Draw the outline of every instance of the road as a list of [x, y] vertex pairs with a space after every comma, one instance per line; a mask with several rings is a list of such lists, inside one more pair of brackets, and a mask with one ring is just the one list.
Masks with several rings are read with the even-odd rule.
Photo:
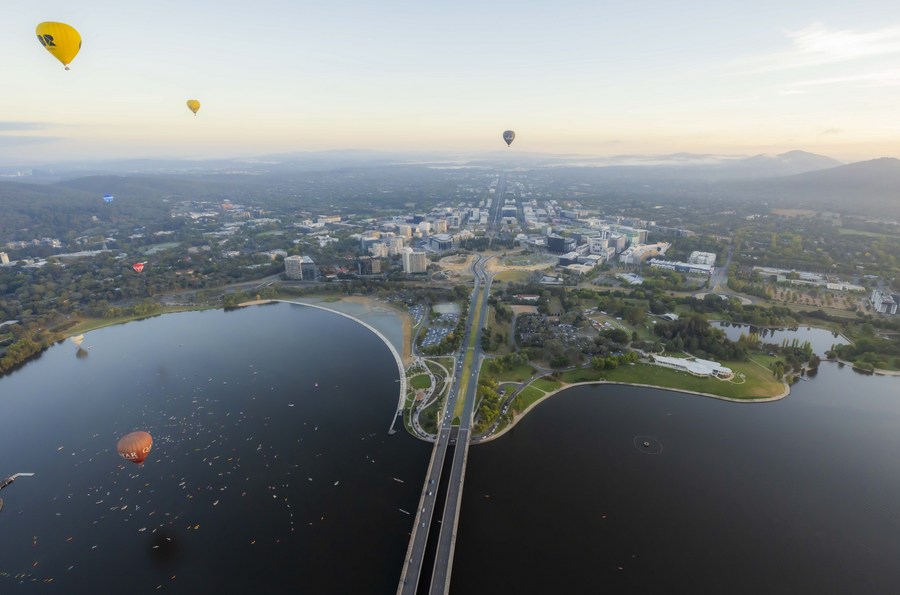
[[[412, 595], [416, 593], [423, 573], [429, 570], [422, 567], [437, 498], [443, 495], [437, 493], [446, 456], [452, 437], [457, 436], [451, 468], [438, 543], [438, 552], [432, 574], [431, 593], [444, 593], [448, 588], [464, 475], [464, 471], [477, 389], [477, 377], [481, 359], [481, 330], [486, 320], [488, 294], [491, 280], [484, 270], [488, 258], [478, 255], [473, 266], [475, 285], [471, 299], [461, 351], [455, 356], [454, 374], [457, 379], [450, 390], [445, 408], [441, 415], [440, 426], [417, 510], [398, 590], [398, 595]], [[458, 429], [453, 428], [454, 412], [462, 385], [465, 385], [464, 403]], [[470, 350], [472, 355], [469, 368], [464, 367]], [[473, 332], [475, 337], [474, 346], [469, 348]], [[462, 382], [464, 373], [469, 378]]]
[[449, 592], [451, 573], [467, 458], [471, 435], [471, 424], [474, 416], [477, 388], [477, 378], [482, 359], [481, 334], [487, 320], [488, 297], [490, 290], [491, 278], [485, 271], [486, 258], [479, 256], [474, 266], [476, 288], [470, 314], [478, 302], [477, 296], [480, 290], [481, 296], [480, 307], [476, 315], [477, 324], [472, 328], [472, 317], [470, 316], [467, 336], [474, 332], [476, 337], [472, 349], [470, 380], [467, 386], [463, 410], [460, 420], [459, 432], [450, 474], [431, 582], [430, 595], [443, 595]]
[[[445, 408], [441, 415], [440, 426], [417, 510], [398, 591], [401, 595], [415, 595], [423, 570], [422, 563], [434, 514], [437, 487], [439, 486], [443, 468], [452, 433], [453, 414], [462, 382], [458, 381], [451, 386]], [[475, 286], [472, 296], [462, 345], [467, 346], [476, 316], [476, 307], [484, 276], [482, 263], [481, 275], [475, 274]], [[463, 369], [466, 351], [463, 350], [455, 356], [454, 374], [458, 380], [462, 373], [472, 373]], [[476, 260], [476, 266], [483, 261], [483, 257], [479, 256]], [[468, 381], [467, 386], [472, 387], [476, 383]], [[467, 390], [468, 395], [472, 390]]]

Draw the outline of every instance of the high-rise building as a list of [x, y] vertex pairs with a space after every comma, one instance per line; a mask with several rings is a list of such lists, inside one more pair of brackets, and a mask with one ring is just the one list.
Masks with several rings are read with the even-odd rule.
[[410, 274], [427, 272], [427, 254], [423, 251], [415, 251], [410, 248], [406, 248], [402, 254], [403, 268], [405, 273]]
[[7, 253], [4, 252], [0, 252], [0, 264], [8, 264], [10, 261]]
[[389, 256], [389, 249], [388, 245], [384, 242], [378, 242], [370, 246], [368, 252], [373, 256], [379, 258], [384, 258]]
[[359, 275], [375, 275], [381, 273], [381, 262], [379, 259], [368, 256], [363, 256], [359, 258], [358, 265]]
[[318, 275], [318, 270], [313, 260], [308, 256], [290, 256], [284, 259], [285, 269], [285, 275], [287, 279], [298, 280], [302, 280], [315, 281]]
[[549, 252], [559, 254], [564, 254], [573, 251], [575, 246], [575, 242], [574, 238], [563, 237], [554, 234], [547, 237], [547, 247]]

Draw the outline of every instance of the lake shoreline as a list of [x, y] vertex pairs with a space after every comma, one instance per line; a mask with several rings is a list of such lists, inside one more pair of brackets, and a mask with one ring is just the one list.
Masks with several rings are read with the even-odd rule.
[[738, 398], [728, 397], [684, 389], [665, 387], [647, 384], [599, 380], [567, 384], [549, 392], [528, 406], [525, 410], [514, 415], [511, 421], [501, 430], [479, 440], [479, 443], [489, 442], [502, 436], [512, 429], [538, 405], [561, 392], [574, 387], [593, 385], [609, 385], [632, 386], [686, 394], [735, 403], [749, 404], [777, 402], [790, 395], [790, 386], [787, 382], [783, 382], [784, 388], [781, 394], [769, 397], [751, 398]]

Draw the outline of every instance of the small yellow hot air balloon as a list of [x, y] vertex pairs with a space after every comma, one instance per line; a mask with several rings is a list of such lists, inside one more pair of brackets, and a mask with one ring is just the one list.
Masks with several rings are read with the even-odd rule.
[[195, 116], [200, 108], [200, 101], [193, 99], [191, 99], [186, 102], [187, 107], [193, 112]]
[[58, 22], [43, 22], [36, 26], [37, 37], [41, 44], [69, 70], [69, 64], [79, 52], [82, 42], [80, 34], [72, 27], [66, 24]]

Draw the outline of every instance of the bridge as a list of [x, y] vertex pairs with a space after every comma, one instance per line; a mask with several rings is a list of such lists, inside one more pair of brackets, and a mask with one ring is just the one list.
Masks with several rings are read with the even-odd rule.
[[[462, 495], [477, 389], [477, 380], [482, 358], [481, 336], [487, 317], [488, 298], [492, 279], [484, 269], [489, 258], [478, 255], [473, 266], [475, 284], [470, 303], [462, 351], [455, 357], [454, 374], [457, 379], [450, 392], [445, 409], [440, 419], [438, 432], [415, 517], [398, 589], [398, 595], [413, 595], [419, 592], [423, 577], [430, 571], [429, 595], [445, 595], [449, 592], [450, 580]], [[442, 509], [433, 567], [425, 568], [425, 556], [435, 512]], [[502, 176], [494, 198], [492, 223], [498, 221], [505, 187], [505, 176]], [[453, 452], [446, 483], [441, 481], [451, 447]], [[458, 425], [453, 425], [458, 416]]]

